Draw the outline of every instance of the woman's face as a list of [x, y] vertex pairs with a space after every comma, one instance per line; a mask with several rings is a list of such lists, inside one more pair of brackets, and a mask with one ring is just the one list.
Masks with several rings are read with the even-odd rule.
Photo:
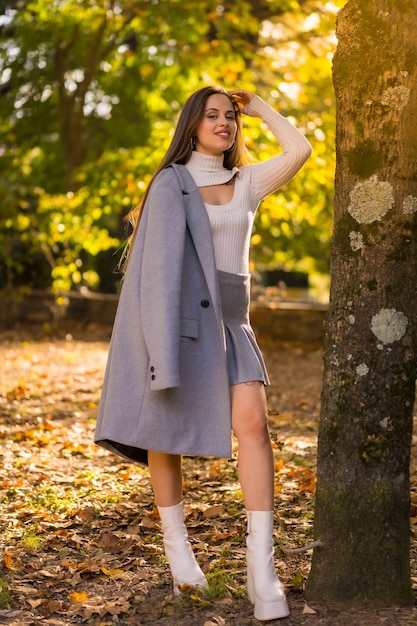
[[223, 155], [223, 152], [231, 148], [235, 140], [237, 129], [236, 115], [231, 101], [226, 95], [220, 94], [213, 94], [207, 99], [204, 114], [202, 120], [197, 128], [196, 135], [196, 142], [195, 147], [196, 151], [215, 156]]

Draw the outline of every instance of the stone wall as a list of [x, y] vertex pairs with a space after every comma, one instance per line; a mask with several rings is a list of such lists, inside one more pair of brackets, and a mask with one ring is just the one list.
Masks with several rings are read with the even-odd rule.
[[255, 331], [258, 336], [270, 340], [286, 341], [308, 343], [322, 343], [324, 339], [324, 320], [327, 309], [327, 306], [314, 303], [288, 302], [280, 302], [270, 306], [254, 305], [251, 309], [251, 321]]
[[[49, 292], [37, 291], [31, 293], [7, 296], [0, 294], [0, 330], [10, 329], [17, 325], [39, 325], [58, 330], [73, 322], [87, 326], [92, 324], [100, 326], [112, 326], [118, 299], [117, 295], [92, 293], [84, 294], [72, 292], [57, 296]], [[294, 302], [275, 302], [265, 305], [255, 302], [251, 309], [251, 320], [256, 333], [262, 338], [279, 341], [295, 341], [313, 343], [322, 342], [324, 333], [323, 324], [327, 306], [314, 303]]]
[[59, 296], [46, 291], [35, 291], [26, 294], [0, 295], [0, 329], [12, 328], [15, 324], [42, 324], [59, 327], [66, 320], [78, 321], [83, 320], [86, 324], [95, 323], [105, 325], [112, 325], [118, 299], [116, 295], [104, 294], [69, 292]]

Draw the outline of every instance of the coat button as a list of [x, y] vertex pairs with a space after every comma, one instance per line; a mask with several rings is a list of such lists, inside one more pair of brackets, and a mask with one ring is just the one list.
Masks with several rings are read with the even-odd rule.
[[203, 299], [200, 303], [203, 308], [208, 308], [210, 303], [209, 302], [207, 299]]
[[151, 376], [151, 380], [154, 381], [156, 377], [153, 373]]

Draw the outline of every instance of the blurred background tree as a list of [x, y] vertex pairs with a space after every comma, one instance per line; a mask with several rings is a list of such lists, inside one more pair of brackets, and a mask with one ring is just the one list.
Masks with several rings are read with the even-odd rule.
[[[252, 0], [226, 1], [202, 0], [198, 3], [175, 0], [168, 2], [149, 0], [19, 0], [0, 3], [0, 289], [51, 288], [56, 291], [85, 288], [115, 292], [120, 278], [115, 271], [126, 232], [125, 216], [140, 200], [147, 183], [167, 147], [177, 114], [189, 94], [205, 84], [220, 84], [227, 89], [238, 87], [254, 90], [285, 115], [292, 118], [313, 143], [314, 156], [285, 190], [264, 201], [254, 229], [252, 261], [259, 268], [269, 267], [305, 271], [315, 276], [327, 275], [333, 204], [334, 150], [334, 99], [331, 78], [331, 60], [335, 46], [335, 15], [343, 0]], [[259, 160], [270, 157], [276, 148], [268, 130], [257, 119], [245, 118], [248, 147]]]

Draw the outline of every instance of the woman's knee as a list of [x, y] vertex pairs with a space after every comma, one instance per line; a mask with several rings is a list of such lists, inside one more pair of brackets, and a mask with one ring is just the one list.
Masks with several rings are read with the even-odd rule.
[[232, 425], [234, 433], [238, 439], [244, 439], [258, 443], [262, 443], [270, 439], [266, 412], [261, 411], [253, 411], [246, 415], [235, 415], [232, 421]]
[[231, 388], [232, 407], [232, 427], [234, 432], [237, 437], [251, 437], [257, 440], [263, 440], [269, 437], [267, 417], [267, 406], [264, 388], [260, 383], [255, 382], [251, 384], [243, 384], [235, 386]]

